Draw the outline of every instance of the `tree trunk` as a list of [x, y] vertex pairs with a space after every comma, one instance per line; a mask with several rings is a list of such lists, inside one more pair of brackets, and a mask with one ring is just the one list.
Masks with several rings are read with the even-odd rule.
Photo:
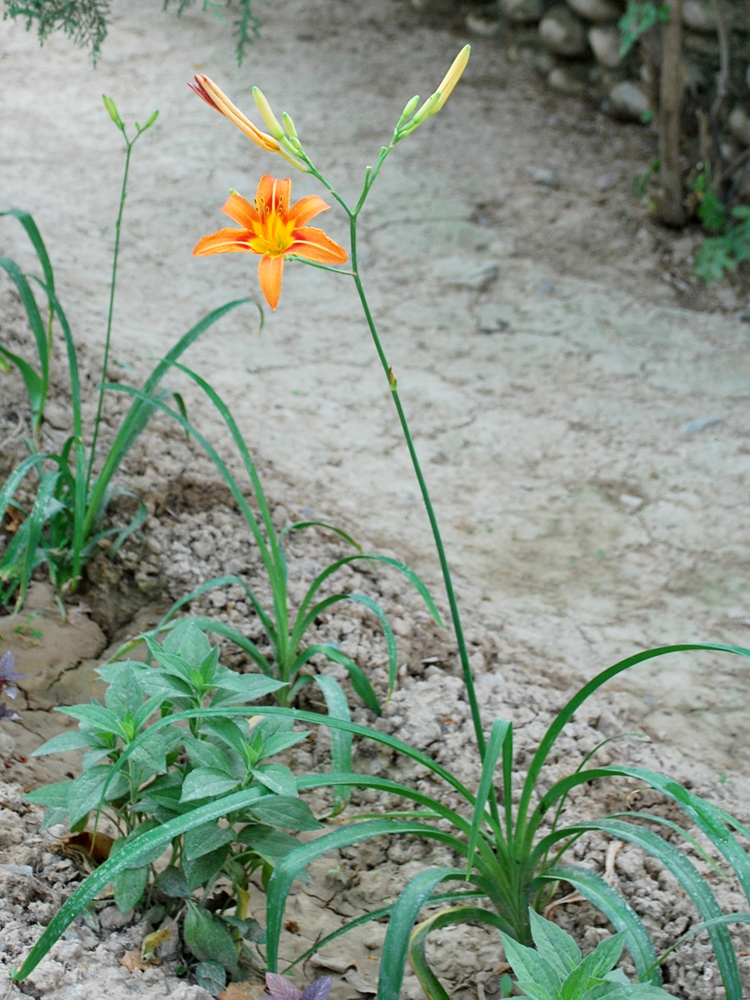
[[656, 205], [659, 219], [669, 226], [680, 227], [685, 224], [687, 215], [684, 203], [682, 174], [679, 159], [679, 148], [682, 104], [685, 82], [685, 66], [682, 57], [682, 18], [683, 0], [670, 0], [670, 21], [662, 29], [662, 50], [658, 123], [659, 128], [660, 188], [656, 198]]

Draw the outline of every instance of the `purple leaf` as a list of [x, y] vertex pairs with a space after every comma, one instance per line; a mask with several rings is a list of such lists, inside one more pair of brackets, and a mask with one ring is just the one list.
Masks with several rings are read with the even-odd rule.
[[7, 708], [5, 702], [0, 702], [0, 720], [4, 720], [8, 721], [17, 722], [21, 722], [21, 715], [13, 709]]
[[12, 698], [16, 697], [17, 691], [14, 682], [22, 679], [25, 675], [15, 672], [15, 663], [12, 651], [9, 650], [0, 657], [0, 690], [6, 688], [6, 694]]
[[315, 980], [312, 984], [308, 985], [302, 994], [301, 1000], [326, 1000], [330, 991], [332, 984], [332, 976], [325, 976]]
[[302, 990], [294, 983], [286, 977], [275, 973], [266, 973], [265, 979], [266, 983], [266, 987], [271, 997], [275, 1000], [301, 1000], [302, 994]]

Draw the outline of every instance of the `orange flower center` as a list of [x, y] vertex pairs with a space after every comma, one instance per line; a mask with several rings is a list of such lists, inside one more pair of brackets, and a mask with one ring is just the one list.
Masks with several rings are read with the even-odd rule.
[[280, 257], [287, 253], [293, 242], [294, 222], [284, 209], [283, 200], [279, 199], [275, 208], [267, 203], [263, 198], [255, 199], [255, 206], [261, 219], [259, 224], [253, 223], [253, 229], [256, 235], [250, 242], [250, 246], [255, 252], [267, 257]]

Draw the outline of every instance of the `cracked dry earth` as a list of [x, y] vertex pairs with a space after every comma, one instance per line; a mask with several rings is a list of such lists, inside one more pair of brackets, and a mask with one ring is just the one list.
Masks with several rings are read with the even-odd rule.
[[[675, 239], [649, 226], [630, 191], [630, 179], [653, 154], [653, 139], [641, 127], [616, 125], [589, 105], [547, 94], [519, 50], [478, 37], [467, 73], [444, 111], [391, 156], [362, 219], [362, 269], [441, 519], [487, 716], [511, 717], [519, 727], [519, 764], [564, 694], [612, 662], [645, 647], [695, 639], [748, 645], [748, 543], [745, 512], [750, 450], [746, 305], [737, 288], [699, 289], [686, 273], [692, 235]], [[0, 206], [30, 209], [47, 243], [81, 355], [85, 389], [98, 385], [109, 258], [122, 160], [118, 137], [101, 106], [102, 91], [116, 99], [127, 122], [160, 108], [160, 121], [135, 150], [124, 226], [113, 352], [112, 378], [137, 379], [198, 317], [230, 298], [257, 293], [255, 266], [243, 256], [193, 260], [194, 242], [223, 224], [219, 209], [231, 186], [251, 197], [260, 173], [281, 169], [190, 94], [184, 81], [205, 70], [248, 110], [256, 82], [276, 107], [289, 109], [315, 161], [351, 196], [409, 95], [429, 92], [466, 38], [391, 0], [294, 0], [265, 9], [263, 39], [238, 70], [226, 32], [195, 10], [177, 20], [146, 0], [118, 8], [97, 70], [62, 37], [40, 49], [20, 24], [0, 23], [3, 87], [0, 156]], [[373, 548], [403, 557], [441, 593], [429, 532], [388, 394], [348, 281], [290, 264], [279, 308], [259, 335], [253, 307], [233, 312], [191, 349], [186, 359], [223, 394], [256, 455], [280, 524], [308, 515], [336, 521]], [[26, 675], [24, 728], [5, 726], [9, 767], [0, 797], [2, 961], [15, 965], [77, 876], [71, 861], [51, 853], [36, 810], [22, 805], [19, 788], [64, 775], [75, 763], [20, 760], [65, 721], [50, 708], [95, 694], [94, 667], [122, 636], [152, 624], [171, 601], [219, 571], [256, 575], [257, 558], [211, 466], [164, 421], [156, 420], [128, 458], [126, 482], [150, 507], [144, 542], [129, 546], [117, 571], [101, 559], [90, 569], [90, 590], [63, 630], [38, 587], [20, 619], [0, 626]], [[689, 654], [622, 676], [570, 728], [560, 760], [576, 762], [609, 734], [638, 729], [654, 741], [617, 743], [619, 757], [660, 767], [747, 819], [750, 752], [747, 667], [740, 658]], [[400, 686], [381, 724], [477, 778], [450, 638], [436, 632], [415, 598], [387, 576], [352, 573], [351, 583], [381, 596], [399, 637]], [[105, 899], [91, 925], [77, 924], [30, 983], [44, 997], [205, 996], [158, 969], [130, 974], [116, 963], [147, 932], [141, 921], [122, 927]], [[387, 897], [425, 864], [441, 862], [436, 852], [408, 843], [376, 845], [322, 864], [292, 904], [288, 955], [306, 945], [305, 927], [323, 929]], [[686, 906], [667, 876], [628, 848], [611, 858], [606, 844], [582, 842], [578, 850], [622, 887], [665, 944], [685, 929]], [[495, 941], [471, 931], [445, 933], [435, 960], [456, 993], [495, 992], [500, 954]], [[382, 924], [325, 953], [338, 964], [337, 997], [362, 996], [375, 979]], [[689, 1000], [723, 996], [707, 945], [695, 942], [670, 964], [670, 990]], [[366, 617], [349, 612], [319, 627], [384, 682], [384, 650]], [[4, 470], [25, 433], [22, 386], [4, 377], [0, 413]], [[0, 333], [13, 349], [29, 348], [21, 308], [6, 286], [0, 288]], [[250, 608], [232, 591], [203, 600], [205, 610], [253, 631]], [[300, 581], [336, 550], [328, 540], [313, 537], [293, 543]], [[68, 432], [64, 381], [56, 382], [43, 434], [57, 444]], [[585, 908], [570, 905], [559, 918], [590, 946], [606, 931]], [[182, 384], [193, 421], [210, 440], [225, 443], [217, 418]], [[20, 231], [2, 219], [3, 253], [34, 269]], [[585, 813], [608, 807], [628, 790], [588, 791], [570, 807]], [[399, 775], [404, 764], [375, 756], [360, 765]], [[324, 219], [325, 230], [344, 243], [344, 221], [334, 209]], [[293, 178], [295, 197], [315, 191], [301, 174]], [[556, 172], [554, 186], [535, 184], [539, 169]], [[725, 905], [742, 906], [729, 888]], [[405, 995], [420, 995], [411, 977]]]

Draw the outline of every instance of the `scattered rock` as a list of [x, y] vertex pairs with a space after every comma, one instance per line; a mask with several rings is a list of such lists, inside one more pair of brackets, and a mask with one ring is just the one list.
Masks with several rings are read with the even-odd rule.
[[500, 9], [507, 19], [515, 23], [524, 24], [531, 24], [538, 23], [544, 14], [544, 5], [543, 0], [500, 0]]
[[730, 132], [735, 139], [744, 146], [750, 146], [750, 116], [742, 106], [738, 105], [732, 110], [728, 121]]
[[716, 33], [717, 29], [716, 19], [714, 13], [709, 4], [704, 3], [699, 0], [685, 0], [682, 16], [683, 24], [689, 29], [700, 33], [711, 34]]
[[468, 30], [475, 34], [487, 37], [491, 37], [497, 34], [500, 28], [500, 23], [496, 15], [496, 8], [494, 4], [488, 8], [467, 14], [465, 21], [466, 26]]
[[682, 432], [687, 435], [693, 435], [722, 422], [722, 418], [713, 417], [709, 418], [700, 418], [691, 420], [685, 423], [682, 428]]
[[51, 400], [46, 403], [44, 411], [44, 419], [51, 427], [57, 430], [67, 430], [71, 424], [71, 412], [70, 407], [54, 400]]
[[739, 322], [750, 323], [750, 310], [741, 310], [736, 313], [734, 319]]
[[467, 288], [480, 292], [486, 290], [499, 275], [499, 267], [497, 262], [493, 261], [476, 262], [460, 257], [451, 257], [437, 261], [435, 267], [435, 276], [442, 282], [449, 286]]
[[596, 187], [599, 192], [605, 192], [614, 188], [618, 182], [618, 178], [610, 174], [606, 174], [599, 177], [596, 182]]
[[623, 5], [615, 0], [567, 0], [568, 5], [581, 17], [588, 21], [596, 23], [604, 23], [616, 21], [623, 14]]
[[614, 69], [618, 67], [622, 60], [620, 52], [621, 37], [619, 29], [615, 26], [595, 26], [589, 29], [588, 36], [589, 43], [599, 64], [609, 69]]
[[640, 87], [630, 81], [624, 81], [615, 85], [610, 92], [608, 102], [608, 110], [612, 117], [622, 121], [642, 122], [645, 115], [649, 112], [650, 108], [648, 97]]
[[535, 184], [551, 188], [556, 188], [560, 185], [557, 175], [553, 170], [546, 168], [533, 168], [529, 167], [529, 172]]
[[585, 89], [585, 83], [580, 76], [571, 71], [568, 67], [554, 67], [547, 77], [547, 83], [549, 87], [559, 93], [571, 96], [577, 96], [583, 93]]
[[634, 513], [638, 511], [643, 505], [645, 501], [641, 497], [625, 493], [624, 493], [619, 496], [619, 501], [622, 506], [626, 508], [629, 512]]
[[134, 915], [134, 910], [130, 909], [125, 913], [121, 913], [117, 906], [112, 905], [105, 908], [99, 915], [99, 921], [101, 928], [107, 931], [113, 931], [122, 929], [132, 922]]
[[539, 30], [539, 36], [542, 43], [547, 49], [555, 54], [569, 58], [584, 56], [588, 50], [588, 45], [585, 25], [566, 4], [557, 4], [547, 12], [540, 23]]

